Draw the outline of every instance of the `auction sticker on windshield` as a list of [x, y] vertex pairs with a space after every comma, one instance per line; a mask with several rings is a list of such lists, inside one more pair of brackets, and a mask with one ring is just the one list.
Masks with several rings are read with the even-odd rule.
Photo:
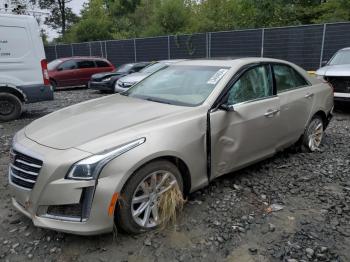
[[207, 84], [209, 84], [216, 85], [221, 78], [227, 73], [228, 69], [220, 69], [208, 80]]

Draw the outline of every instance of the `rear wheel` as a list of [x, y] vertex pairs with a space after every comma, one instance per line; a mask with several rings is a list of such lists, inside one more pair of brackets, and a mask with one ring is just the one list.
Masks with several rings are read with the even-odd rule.
[[307, 127], [304, 134], [303, 138], [302, 147], [303, 151], [312, 152], [318, 150], [321, 144], [324, 133], [324, 124], [322, 118], [318, 116], [314, 116]]
[[21, 115], [22, 109], [22, 103], [19, 98], [12, 94], [8, 93], [0, 93], [0, 121], [10, 121], [16, 119]]
[[178, 186], [181, 191], [183, 190], [183, 183], [181, 175], [177, 167], [173, 164], [167, 161], [160, 160], [149, 163], [134, 173], [130, 180], [126, 184], [121, 195], [116, 212], [116, 220], [118, 227], [127, 232], [136, 234], [154, 229], [160, 224], [159, 211], [159, 200], [162, 195], [172, 188]]

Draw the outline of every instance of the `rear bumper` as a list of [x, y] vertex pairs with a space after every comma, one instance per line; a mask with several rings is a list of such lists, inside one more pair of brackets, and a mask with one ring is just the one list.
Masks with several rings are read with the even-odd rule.
[[53, 100], [54, 98], [52, 87], [41, 84], [38, 84], [34, 85], [28, 85], [18, 86], [17, 88], [19, 89], [25, 94], [26, 98], [26, 103], [33, 103], [37, 102]]
[[99, 82], [89, 81], [88, 86], [89, 89], [97, 90], [102, 91], [114, 91], [114, 84], [110, 82]]

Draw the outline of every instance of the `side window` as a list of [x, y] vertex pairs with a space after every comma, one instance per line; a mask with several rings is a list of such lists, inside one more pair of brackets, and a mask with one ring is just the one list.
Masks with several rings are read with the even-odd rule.
[[95, 66], [94, 62], [90, 60], [81, 60], [77, 62], [78, 67], [79, 69], [90, 68], [94, 68]]
[[277, 93], [281, 93], [281, 92], [297, 88], [308, 85], [307, 81], [295, 70], [289, 66], [285, 65], [275, 64], [277, 65], [273, 65], [273, 69], [276, 82]]
[[57, 69], [60, 70], [69, 70], [76, 69], [77, 67], [77, 65], [75, 61], [73, 60], [69, 60], [64, 62], [60, 65], [59, 65]]
[[146, 66], [136, 66], [132, 68], [135, 72], [138, 72]]
[[258, 66], [251, 69], [243, 74], [238, 81], [236, 81], [229, 91], [228, 100], [228, 104], [231, 105], [243, 102], [257, 99], [272, 96], [273, 93], [272, 88], [272, 78], [270, 70], [268, 66], [262, 65], [263, 66]]
[[98, 68], [99, 67], [110, 67], [110, 65], [105, 61], [101, 60], [97, 60], [95, 61]]

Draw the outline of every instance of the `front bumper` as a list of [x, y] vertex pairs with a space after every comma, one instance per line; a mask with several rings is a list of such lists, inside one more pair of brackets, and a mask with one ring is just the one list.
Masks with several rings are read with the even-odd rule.
[[335, 92], [334, 95], [334, 101], [337, 102], [350, 102], [350, 93], [343, 93]]
[[[21, 152], [27, 155], [31, 152], [44, 156], [43, 165], [33, 188], [29, 189], [23, 188], [11, 182], [9, 170], [10, 188], [13, 206], [19, 211], [31, 219], [35, 226], [41, 227], [63, 232], [81, 235], [91, 235], [109, 232], [113, 231], [114, 217], [109, 215], [108, 212], [110, 201], [116, 189], [116, 180], [108, 176], [100, 178], [96, 181], [90, 181], [72, 180], [64, 178], [71, 165], [81, 159], [92, 155], [77, 149], [61, 150], [57, 150], [40, 145], [25, 137], [22, 131], [16, 138], [21, 143], [15, 142], [14, 147], [16, 151]], [[65, 214], [61, 216], [56, 214], [53, 216], [47, 213], [50, 207], [74, 205], [81, 203], [84, 191], [93, 188], [92, 200], [90, 204], [86, 219], [73, 219]]]
[[112, 82], [106, 81], [108, 82], [99, 82], [89, 81], [88, 86], [89, 89], [97, 90], [102, 91], [114, 91], [114, 83]]

